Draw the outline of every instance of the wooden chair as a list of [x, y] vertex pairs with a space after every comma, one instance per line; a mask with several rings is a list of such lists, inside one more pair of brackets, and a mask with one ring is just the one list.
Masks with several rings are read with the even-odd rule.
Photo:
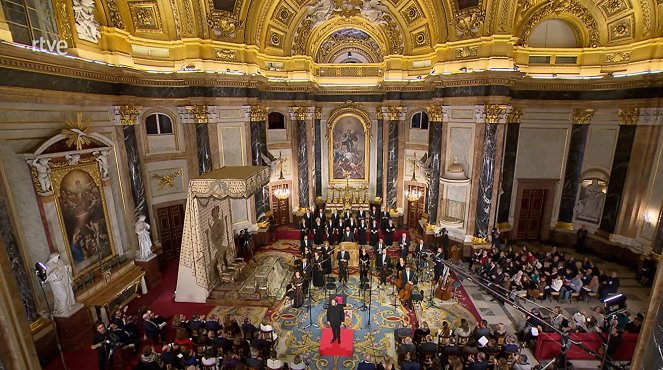
[[228, 267], [227, 263], [225, 258], [220, 258], [217, 262], [217, 269], [221, 282], [226, 283], [234, 283], [239, 279], [241, 271], [233, 268]]
[[506, 334], [502, 334], [500, 335], [495, 335], [496, 345], [500, 347], [505, 343]]
[[560, 292], [554, 292], [554, 291], [550, 293], [548, 297], [549, 298], [549, 302], [552, 302], [553, 296], [556, 299], [558, 299], [560, 295]]
[[468, 344], [469, 342], [470, 336], [458, 336], [457, 343], [460, 346], [464, 346]]

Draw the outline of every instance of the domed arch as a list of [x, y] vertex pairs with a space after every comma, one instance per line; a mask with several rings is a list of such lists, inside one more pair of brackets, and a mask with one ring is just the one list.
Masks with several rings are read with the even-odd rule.
[[[321, 25], [310, 35], [305, 46], [305, 54], [314, 57], [317, 62], [323, 62], [332, 58], [322, 48], [331, 48], [331, 54], [335, 54], [345, 49], [349, 51], [355, 50], [363, 53], [366, 57], [374, 62], [382, 62], [383, 56], [391, 53], [390, 46], [387, 41], [389, 36], [383, 33], [381, 29], [372, 26], [371, 24], [360, 18], [354, 18], [347, 20], [336, 18]], [[365, 38], [367, 42], [361, 42], [351, 38]], [[342, 35], [341, 39], [338, 39], [338, 35]]]
[[547, 48], [576, 48], [586, 44], [586, 38], [582, 29], [572, 22], [562, 17], [556, 17], [543, 20], [533, 27], [532, 31], [528, 40], [528, 46], [532, 47]]

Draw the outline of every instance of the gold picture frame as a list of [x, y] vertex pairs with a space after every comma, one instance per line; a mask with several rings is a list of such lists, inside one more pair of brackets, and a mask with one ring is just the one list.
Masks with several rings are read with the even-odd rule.
[[330, 184], [348, 183], [365, 184], [369, 183], [371, 124], [367, 112], [349, 103], [345, 106], [338, 108], [331, 113], [328, 123], [329, 162], [328, 171]]
[[97, 162], [86, 162], [52, 169], [51, 176], [53, 190], [58, 217], [73, 275], [76, 280], [90, 271], [99, 267], [99, 258], [102, 264], [115, 257], [116, 253], [108, 213], [103, 184]]

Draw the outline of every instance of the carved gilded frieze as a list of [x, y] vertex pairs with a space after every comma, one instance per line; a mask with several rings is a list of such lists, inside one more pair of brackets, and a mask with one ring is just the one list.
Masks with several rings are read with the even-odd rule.
[[506, 119], [506, 123], [510, 123], [517, 124], [521, 123], [521, 120], [523, 112], [521, 108], [517, 106], [511, 106], [507, 115]]
[[473, 57], [477, 57], [479, 48], [478, 46], [466, 46], [455, 50], [455, 59], [461, 59]]
[[310, 118], [311, 116], [308, 107], [304, 106], [293, 106], [288, 109], [290, 116], [292, 120], [300, 121], [304, 121]]
[[[193, 9], [189, 2], [191, 0], [182, 0], [182, 7], [186, 21], [185, 28], [182, 32], [184, 32], [185, 36], [196, 36], [195, 28], [194, 13]], [[194, 3], [197, 3], [197, 1], [193, 0]]]
[[482, 26], [485, 20], [485, 13], [480, 10], [474, 11], [458, 15], [454, 19], [454, 24], [456, 29], [456, 33], [459, 39], [463, 39], [477, 37]]
[[408, 25], [412, 25], [421, 19], [425, 19], [425, 15], [419, 5], [416, 1], [412, 1], [403, 8], [400, 12], [402, 16], [406, 21]]
[[175, 25], [175, 29], [176, 37], [179, 38], [182, 34], [181, 27], [181, 23], [178, 6], [177, 4], [177, 0], [171, 0], [171, 9], [173, 13], [173, 16]]
[[443, 112], [442, 108], [443, 107], [438, 104], [434, 104], [428, 106], [426, 111], [429, 118], [429, 121], [434, 122], [442, 122], [443, 120]]
[[289, 26], [296, 12], [290, 8], [285, 2], [281, 2], [274, 13], [272, 19], [286, 26]]
[[610, 18], [620, 14], [630, 9], [632, 4], [627, 0], [606, 0], [599, 2], [598, 6], [606, 17], [606, 18]]
[[207, 21], [207, 25], [212, 31], [217, 40], [234, 40], [245, 25], [244, 20], [240, 20], [238, 14], [238, 2], [241, 6], [241, 1], [236, 1], [233, 12], [214, 9], [214, 0], [209, 0], [209, 9]]
[[253, 122], [262, 121], [266, 121], [267, 113], [267, 108], [263, 106], [259, 105], [250, 105], [248, 113], [249, 117], [249, 121]]
[[238, 50], [230, 49], [215, 49], [215, 58], [219, 60], [234, 61], [238, 60]]
[[67, 5], [67, 1], [63, 0], [57, 0], [56, 5], [56, 11], [59, 22], [58, 23], [59, 35], [61, 39], [66, 41], [72, 45], [73, 45], [73, 36], [71, 26], [71, 22]]
[[106, 4], [108, 8], [109, 16], [111, 23], [114, 27], [124, 30], [126, 29], [115, 0], [106, 0]]
[[569, 13], [578, 18], [586, 28], [589, 34], [588, 47], [595, 48], [600, 46], [600, 37], [597, 23], [590, 11], [577, 0], [554, 0], [548, 2], [536, 11], [530, 18], [526, 20], [525, 25], [519, 36], [522, 46], [527, 47], [530, 35], [533, 29], [545, 18], [553, 14]]
[[576, 108], [571, 112], [570, 119], [573, 124], [590, 124], [592, 119], [595, 112], [595, 108]]
[[638, 122], [640, 113], [639, 108], [618, 108], [618, 120], [620, 125], [636, 125]]
[[608, 64], [624, 62], [628, 62], [631, 58], [631, 53], [630, 51], [626, 51], [624, 52], [606, 53], [604, 56], [604, 63]]
[[609, 31], [608, 36], [609, 42], [615, 42], [633, 39], [634, 37], [633, 28], [633, 24], [634, 20], [633, 15], [631, 15], [611, 23], [608, 26]]
[[[644, 37], [650, 37], [652, 30], [652, 11], [651, 6], [649, 0], [640, 0], [640, 5], [642, 16], [642, 32]], [[658, 5], [662, 1], [657, 1]]]
[[136, 32], [145, 33], [163, 33], [162, 25], [157, 1], [141, 1], [139, 2], [130, 2], [129, 7], [134, 27]]
[[194, 105], [192, 106], [186, 106], [186, 110], [189, 114], [193, 116], [194, 122], [197, 124], [207, 124], [209, 121], [209, 110], [207, 105]]
[[484, 106], [483, 114], [484, 118], [484, 122], [487, 124], [497, 124], [505, 118], [506, 111], [507, 107], [503, 105], [492, 104], [488, 104]]

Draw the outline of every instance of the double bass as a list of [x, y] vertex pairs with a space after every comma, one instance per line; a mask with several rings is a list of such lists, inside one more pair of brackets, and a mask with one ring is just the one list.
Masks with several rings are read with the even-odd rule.
[[[440, 276], [434, 294], [435, 297], [443, 301], [447, 301], [453, 297], [453, 285], [454, 279], [448, 276]], [[445, 281], [446, 278], [446, 283]]]

